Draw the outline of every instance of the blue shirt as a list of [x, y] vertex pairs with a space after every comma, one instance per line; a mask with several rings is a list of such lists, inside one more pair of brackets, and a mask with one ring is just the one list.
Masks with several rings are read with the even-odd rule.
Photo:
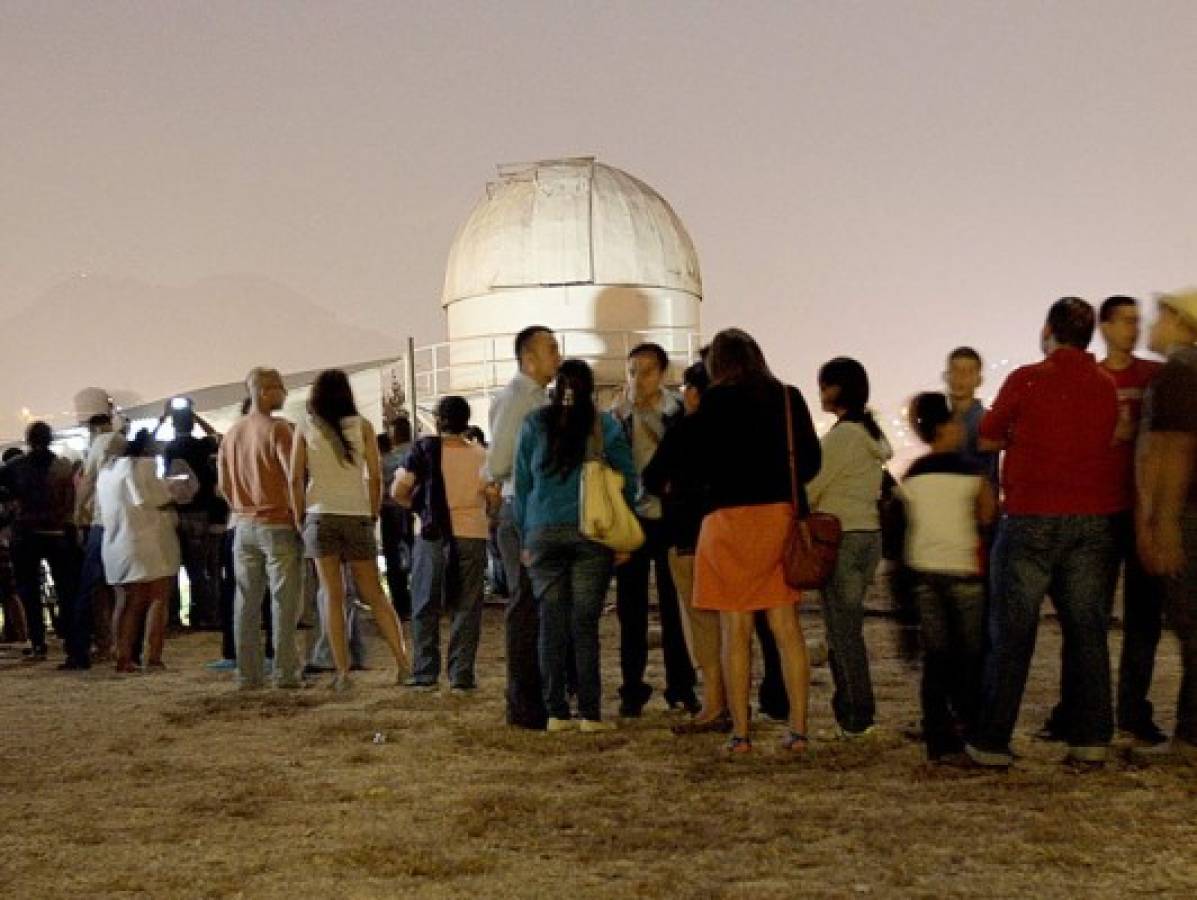
[[[580, 521], [579, 497], [581, 476], [581, 465], [565, 475], [547, 472], [548, 438], [542, 416], [534, 414], [527, 417], [520, 432], [515, 456], [514, 481], [514, 519], [523, 540], [538, 529], [554, 525], [578, 525]], [[601, 414], [605, 461], [624, 476], [624, 498], [633, 509], [638, 488], [638, 479], [631, 449], [621, 426], [611, 414]]]
[[998, 453], [986, 452], [978, 449], [980, 424], [986, 413], [986, 409], [981, 401], [974, 399], [973, 403], [962, 415], [961, 420], [966, 432], [962, 455], [968, 464], [980, 471], [982, 475], [994, 485], [998, 484]]

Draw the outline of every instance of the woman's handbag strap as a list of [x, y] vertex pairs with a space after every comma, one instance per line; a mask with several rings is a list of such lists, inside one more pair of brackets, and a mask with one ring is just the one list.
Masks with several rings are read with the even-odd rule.
[[805, 518], [810, 512], [805, 493], [801, 486], [798, 472], [796, 452], [793, 436], [793, 420], [792, 405], [788, 385], [782, 383], [786, 423], [786, 435], [791, 493], [791, 500], [795, 515], [799, 518]]

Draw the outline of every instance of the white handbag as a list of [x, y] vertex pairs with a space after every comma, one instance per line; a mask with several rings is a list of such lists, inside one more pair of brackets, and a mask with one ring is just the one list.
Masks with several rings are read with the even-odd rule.
[[579, 488], [580, 532], [584, 537], [604, 545], [617, 552], [633, 552], [645, 543], [644, 531], [637, 517], [624, 498], [623, 491], [625, 480], [623, 475], [606, 462], [600, 414], [596, 411], [594, 431], [588, 443], [586, 457], [583, 462]]

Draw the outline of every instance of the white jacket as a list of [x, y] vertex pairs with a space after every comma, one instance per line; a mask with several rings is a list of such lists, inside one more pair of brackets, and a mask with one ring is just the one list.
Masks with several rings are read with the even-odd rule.
[[812, 510], [833, 514], [839, 518], [844, 531], [878, 531], [880, 527], [878, 504], [882, 479], [882, 467], [892, 456], [892, 449], [883, 435], [880, 441], [874, 440], [863, 425], [857, 422], [839, 422], [822, 439], [822, 465], [818, 474], [807, 486], [808, 499]]
[[177, 517], [172, 504], [175, 499], [166, 482], [157, 476], [157, 459], [146, 457], [119, 457], [102, 469], [97, 480], [96, 495], [103, 528], [102, 556], [107, 580], [110, 584], [125, 584], [175, 576], [181, 564], [180, 548], [176, 531]]

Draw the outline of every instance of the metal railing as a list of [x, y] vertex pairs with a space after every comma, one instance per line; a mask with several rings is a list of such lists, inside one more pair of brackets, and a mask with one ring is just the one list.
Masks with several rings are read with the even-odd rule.
[[[513, 333], [448, 341], [416, 348], [414, 393], [420, 405], [450, 393], [481, 396], [487, 400], [510, 380], [518, 368], [513, 345], [515, 337]], [[671, 365], [679, 370], [693, 361], [701, 344], [700, 334], [686, 327], [623, 331], [571, 330], [555, 331], [563, 357], [582, 359], [594, 367], [599, 384], [620, 381], [628, 353], [638, 344], [651, 341], [661, 345], [669, 356]]]

